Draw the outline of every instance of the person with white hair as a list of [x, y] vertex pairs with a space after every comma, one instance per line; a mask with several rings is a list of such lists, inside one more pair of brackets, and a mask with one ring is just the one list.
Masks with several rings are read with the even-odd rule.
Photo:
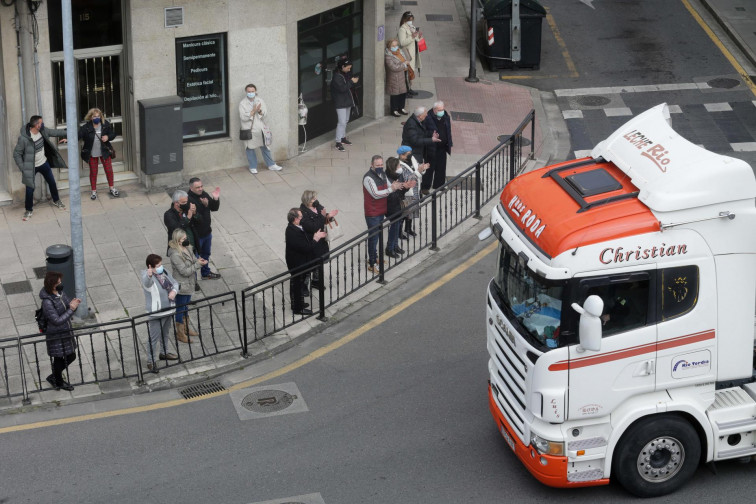
[[199, 223], [201, 218], [197, 213], [196, 205], [188, 201], [188, 193], [182, 190], [177, 190], [173, 193], [171, 206], [164, 214], [164, 223], [167, 229], [168, 235], [168, 241], [172, 240], [174, 230], [179, 228], [185, 231], [187, 238], [194, 249], [198, 251], [198, 235], [196, 231], [196, 227]]
[[423, 180], [421, 186], [421, 193], [428, 194], [431, 188], [437, 189], [444, 185], [446, 178], [447, 155], [451, 155], [451, 150], [453, 146], [450, 115], [446, 113], [443, 101], [438, 101], [433, 104], [433, 109], [424, 120], [425, 129], [433, 134], [439, 141], [428, 148], [426, 153], [427, 159], [430, 163], [430, 169], [423, 174]]
[[423, 123], [428, 114], [425, 107], [420, 106], [415, 108], [414, 112], [404, 125], [401, 144], [410, 147], [413, 153], [413, 157], [422, 165], [426, 156], [426, 151], [439, 141], [438, 134], [432, 134]]

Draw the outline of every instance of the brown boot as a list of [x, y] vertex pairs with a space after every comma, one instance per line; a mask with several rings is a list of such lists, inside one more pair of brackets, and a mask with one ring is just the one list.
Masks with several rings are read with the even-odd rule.
[[196, 331], [192, 330], [189, 324], [189, 319], [188, 315], [189, 314], [185, 315], [184, 321], [185, 331], [188, 336], [197, 336], [199, 335]]
[[190, 343], [190, 339], [187, 336], [185, 330], [185, 323], [180, 323], [176, 324], [176, 336], [178, 341], [184, 343]]

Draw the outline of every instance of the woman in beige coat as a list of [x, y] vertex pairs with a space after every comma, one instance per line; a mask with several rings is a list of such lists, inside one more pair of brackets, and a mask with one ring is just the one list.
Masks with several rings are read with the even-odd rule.
[[245, 89], [246, 97], [240, 102], [239, 109], [241, 130], [251, 130], [252, 138], [243, 142], [245, 145], [245, 150], [249, 165], [249, 171], [253, 174], [257, 174], [257, 157], [255, 149], [260, 148], [265, 162], [269, 170], [275, 171], [279, 171], [283, 168], [276, 164], [272, 156], [270, 149], [265, 145], [263, 133], [263, 126], [267, 116], [267, 108], [265, 102], [257, 94], [255, 84], [248, 84]]
[[[410, 55], [411, 65], [417, 74], [421, 68], [421, 62], [420, 53], [417, 48], [417, 43], [422, 37], [422, 32], [414, 26], [414, 16], [409, 10], [402, 15], [398, 32], [399, 45], [404, 54]], [[411, 89], [412, 81], [409, 82], [410, 88], [407, 94], [410, 96], [416, 96], [418, 93]]]
[[176, 307], [175, 319], [177, 340], [184, 343], [190, 343], [188, 336], [197, 336], [198, 334], [189, 327], [189, 315], [186, 306], [191, 302], [191, 297], [195, 290], [196, 274], [207, 261], [200, 257], [196, 259], [192, 247], [187, 238], [186, 232], [179, 228], [173, 231], [172, 238], [168, 245], [168, 253], [174, 278], [179, 284], [178, 294], [175, 299]]
[[402, 53], [397, 39], [388, 39], [386, 45], [385, 56], [386, 78], [386, 93], [390, 95], [390, 102], [391, 114], [396, 117], [409, 114], [405, 109], [406, 97], [409, 86], [408, 83], [407, 69], [411, 58]]

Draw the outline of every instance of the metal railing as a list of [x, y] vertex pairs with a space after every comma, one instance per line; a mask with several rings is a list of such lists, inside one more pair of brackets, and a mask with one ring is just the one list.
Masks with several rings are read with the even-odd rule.
[[[314, 317], [325, 321], [327, 309], [372, 282], [385, 283], [385, 273], [425, 249], [438, 250], [438, 241], [469, 218], [480, 218], [481, 207], [499, 195], [505, 184], [523, 169], [526, 161], [534, 157], [535, 113], [531, 110], [512, 135], [500, 138], [500, 143], [477, 162], [424, 198], [373, 228], [353, 237], [307, 265], [295, 274], [285, 272], [241, 290], [241, 304], [235, 291], [194, 300], [186, 306], [190, 327], [198, 333], [191, 344], [179, 344], [176, 335], [174, 308], [111, 322], [74, 328], [71, 334], [58, 336], [39, 333], [0, 339], [0, 399], [19, 397], [28, 405], [30, 394], [52, 390], [45, 377], [51, 372], [51, 360], [47, 353], [47, 340], [74, 337], [76, 358], [65, 370], [68, 380], [74, 387], [135, 377], [141, 385], [150, 363], [153, 372], [234, 351], [247, 357], [250, 344]], [[392, 221], [411, 214], [415, 235], [400, 244], [406, 248], [405, 254], [395, 258], [386, 256], [384, 232]], [[311, 306], [312, 314], [304, 315], [292, 313], [289, 289], [294, 278], [313, 277], [305, 300]], [[167, 334], [162, 332], [155, 353], [175, 353], [178, 359], [148, 361], [149, 322], [170, 317]], [[378, 237], [377, 265], [384, 265], [372, 271], [367, 269], [368, 243], [369, 236]]]
[[[500, 137], [500, 143], [477, 162], [416, 203], [404, 209], [402, 213], [391, 216], [372, 231], [367, 230], [335, 248], [322, 257], [314, 260], [296, 273], [285, 272], [242, 290], [243, 345], [242, 353], [247, 355], [248, 344], [314, 317], [325, 321], [326, 309], [373, 281], [385, 283], [385, 273], [426, 248], [438, 251], [438, 241], [470, 217], [480, 218], [480, 210], [488, 201], [498, 196], [506, 183], [517, 175], [526, 160], [534, 158], [535, 130], [535, 112], [531, 110], [511, 136]], [[415, 235], [408, 238], [405, 254], [396, 259], [385, 255], [384, 231], [394, 219], [400, 219], [407, 215], [414, 215]], [[296, 277], [310, 277], [319, 276], [323, 282], [312, 282], [305, 300], [313, 314], [297, 314], [292, 310], [290, 295], [291, 286]], [[377, 265], [383, 265], [377, 272], [368, 270], [368, 238], [378, 233]]]

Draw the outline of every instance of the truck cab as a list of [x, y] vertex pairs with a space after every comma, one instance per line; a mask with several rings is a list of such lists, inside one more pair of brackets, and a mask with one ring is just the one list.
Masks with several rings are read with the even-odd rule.
[[489, 405], [502, 436], [531, 473], [543, 483], [560, 488], [607, 484], [612, 476], [634, 495], [659, 496], [675, 490], [691, 476], [700, 462], [756, 455], [756, 386], [753, 382], [754, 308], [756, 301], [756, 180], [749, 164], [711, 152], [689, 142], [672, 129], [667, 104], [661, 104], [635, 117], [594, 148], [590, 157], [549, 166], [517, 177], [506, 186], [491, 216], [491, 230], [500, 242], [496, 273], [487, 290], [487, 346], [489, 354]]

